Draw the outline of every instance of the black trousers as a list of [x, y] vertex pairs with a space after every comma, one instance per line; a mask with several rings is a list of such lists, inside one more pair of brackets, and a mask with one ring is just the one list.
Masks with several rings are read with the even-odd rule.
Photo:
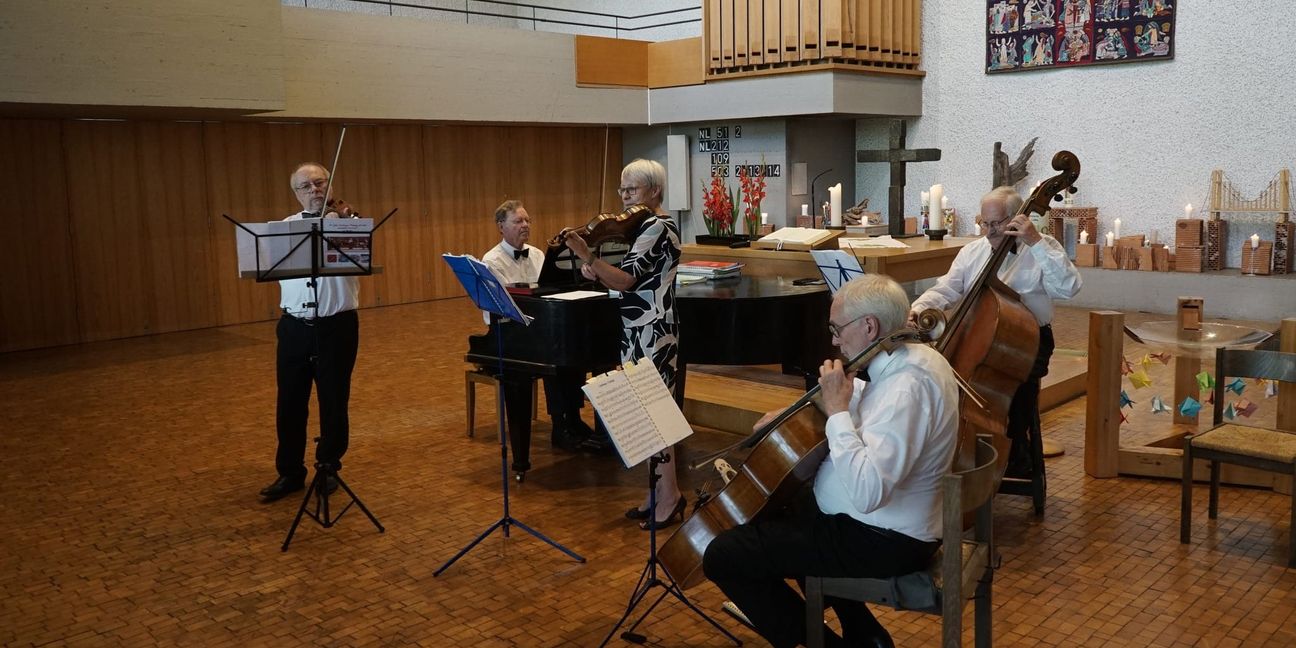
[[[530, 469], [532, 389], [532, 375], [513, 372], [504, 372], [503, 389], [509, 440], [512, 450], [512, 470], [520, 472]], [[567, 430], [567, 421], [578, 417], [585, 399], [581, 389], [584, 379], [583, 373], [563, 372], [556, 376], [547, 376], [543, 378], [547, 412], [551, 419], [555, 436]]]
[[[820, 510], [808, 485], [799, 495], [794, 506], [771, 519], [730, 529], [713, 540], [704, 554], [703, 572], [748, 616], [760, 634], [776, 648], [802, 645], [806, 642], [805, 599], [785, 581], [791, 578], [804, 585], [804, 576], [855, 577], [889, 577], [924, 569], [940, 543], [921, 541], [897, 532], [866, 525], [845, 514], [827, 515]], [[825, 602], [835, 610], [843, 628], [843, 639], [824, 629], [828, 645], [849, 645], [878, 634], [881, 626], [863, 603], [828, 597]]]
[[312, 384], [316, 385], [320, 419], [320, 440], [316, 450], [316, 461], [333, 463], [338, 469], [348, 446], [349, 432], [348, 406], [352, 373], [358, 351], [358, 314], [353, 310], [307, 321], [284, 314], [277, 325], [277, 382], [278, 392], [276, 414], [278, 445], [276, 455], [276, 469], [281, 477], [304, 478], [307, 472], [304, 463], [309, 405]]
[[1027, 470], [1032, 464], [1030, 454], [1028, 433], [1030, 428], [1039, 416], [1039, 395], [1042, 379], [1048, 372], [1048, 366], [1055, 347], [1054, 336], [1050, 325], [1044, 325], [1039, 332], [1039, 348], [1035, 362], [1027, 379], [1017, 390], [1010, 405], [1006, 433], [1011, 441], [1010, 456], [1010, 464]]

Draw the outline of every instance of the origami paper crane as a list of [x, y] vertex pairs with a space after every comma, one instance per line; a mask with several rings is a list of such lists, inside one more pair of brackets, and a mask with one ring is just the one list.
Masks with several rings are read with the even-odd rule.
[[1133, 373], [1133, 365], [1128, 359], [1122, 358], [1121, 373], [1123, 375], [1128, 375]]
[[1226, 419], [1231, 420], [1235, 418], [1237, 414], [1236, 410], [1233, 403], [1229, 403], [1224, 410], [1224, 416]]
[[1138, 389], [1153, 384], [1150, 378], [1145, 371], [1139, 370], [1128, 375], [1129, 379], [1134, 388]]
[[1236, 378], [1226, 385], [1226, 389], [1233, 392], [1238, 395], [1242, 394], [1245, 387], [1245, 382], [1240, 378]]
[[1126, 392], [1123, 389], [1120, 394], [1120, 408], [1130, 407], [1131, 409], [1135, 402], [1129, 398]]
[[1145, 372], [1151, 365], [1153, 361], [1150, 354], [1145, 354], [1139, 361], [1138, 363]]
[[1201, 391], [1207, 391], [1213, 389], [1215, 385], [1215, 380], [1208, 372], [1204, 371], [1195, 376], [1198, 385]]
[[1240, 399], [1235, 403], [1230, 405], [1235, 409], [1236, 414], [1249, 418], [1253, 415], [1258, 408], [1258, 405], [1246, 399]]
[[1201, 403], [1191, 397], [1186, 397], [1182, 403], [1178, 406], [1179, 413], [1184, 416], [1196, 416], [1201, 409]]
[[1123, 424], [1127, 422], [1128, 422], [1128, 418], [1126, 416], [1123, 412], [1118, 412], [1120, 417], [1120, 423]]
[[1168, 365], [1169, 361], [1173, 358], [1172, 354], [1168, 352], [1161, 352], [1149, 354], [1151, 358], [1153, 358], [1159, 361], [1164, 365]]
[[1207, 404], [1214, 404], [1214, 390], [1208, 392], [1206, 398], [1204, 402]]
[[1168, 412], [1170, 409], [1159, 395], [1152, 397], [1151, 404], [1151, 410], [1153, 414]]
[[1270, 398], [1277, 395], [1277, 385], [1276, 381], [1266, 380], [1265, 385], [1265, 397]]

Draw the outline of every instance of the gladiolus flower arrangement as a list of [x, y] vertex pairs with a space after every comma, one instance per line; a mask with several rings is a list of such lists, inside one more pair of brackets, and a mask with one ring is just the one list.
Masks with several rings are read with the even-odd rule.
[[764, 170], [764, 165], [762, 165], [762, 171], [754, 177], [748, 173], [745, 167], [739, 166], [738, 174], [741, 186], [742, 202], [744, 206], [743, 218], [747, 233], [754, 241], [761, 225], [761, 203], [766, 194], [765, 190], [766, 184]]
[[703, 219], [709, 234], [713, 236], [730, 236], [734, 234], [735, 207], [732, 193], [725, 184], [723, 178], [717, 176], [712, 179], [709, 187], [703, 182]]

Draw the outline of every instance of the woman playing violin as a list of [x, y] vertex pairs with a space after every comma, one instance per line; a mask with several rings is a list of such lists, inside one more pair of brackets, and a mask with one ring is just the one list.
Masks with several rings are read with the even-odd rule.
[[[924, 344], [902, 344], [890, 352], [882, 351], [867, 362], [861, 376], [844, 372], [842, 360], [826, 359], [819, 372], [828, 451], [813, 482], [788, 509], [724, 531], [709, 544], [703, 558], [703, 570], [751, 621], [759, 633], [775, 647], [804, 645], [806, 638], [805, 601], [785, 579], [814, 576], [886, 578], [924, 569], [939, 545], [941, 521], [941, 478], [950, 468], [957, 440], [958, 391], [951, 368], [941, 353]], [[855, 358], [873, 342], [905, 327], [908, 303], [902, 287], [884, 275], [865, 275], [845, 284], [834, 296], [828, 321], [833, 342], [847, 358]], [[828, 599], [842, 623], [843, 638], [825, 630], [828, 645], [893, 646], [889, 635], [862, 603]], [[762, 427], [782, 412], [770, 412], [756, 427]]]
[[[620, 292], [620, 313], [622, 321], [621, 358], [623, 362], [650, 357], [669, 390], [675, 391], [678, 348], [678, 332], [674, 309], [674, 283], [681, 252], [679, 228], [662, 208], [665, 170], [660, 163], [637, 158], [622, 170], [619, 192], [625, 207], [644, 204], [660, 217], [643, 219], [627, 239], [631, 242], [629, 252], [615, 265], [597, 257], [577, 232], [566, 234], [566, 245], [583, 262], [582, 275]], [[647, 502], [627, 511], [626, 517], [641, 520], [640, 527], [646, 529], [655, 524], [659, 527], [682, 518], [685, 502], [677, 483], [677, 460], [662, 465], [656, 488], [657, 511], [649, 513]], [[675, 455], [673, 448], [665, 453]]]

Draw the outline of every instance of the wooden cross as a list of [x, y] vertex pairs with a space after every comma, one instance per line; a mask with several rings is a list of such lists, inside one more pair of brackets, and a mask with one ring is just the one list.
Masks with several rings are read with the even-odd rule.
[[[857, 162], [864, 163], [889, 162], [891, 183], [889, 190], [888, 221], [888, 232], [893, 236], [900, 236], [904, 234], [904, 189], [906, 182], [906, 163], [940, 160], [942, 150], [933, 148], [908, 150], [904, 149], [907, 130], [907, 123], [903, 120], [893, 120], [891, 127], [889, 150], [857, 150]], [[932, 205], [931, 210], [943, 220], [943, 213], [938, 205]]]

